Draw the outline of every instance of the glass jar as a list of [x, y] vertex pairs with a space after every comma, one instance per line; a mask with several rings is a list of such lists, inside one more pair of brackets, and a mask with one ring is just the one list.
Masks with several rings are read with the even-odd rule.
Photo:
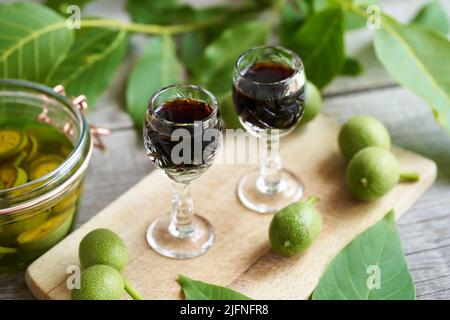
[[26, 81], [7, 79], [0, 79], [0, 129], [11, 119], [17, 124], [44, 123], [54, 128], [71, 142], [73, 149], [67, 151], [65, 160], [57, 168], [40, 178], [21, 185], [4, 190], [0, 190], [0, 272], [12, 271], [23, 268], [65, 237], [73, 228], [80, 202], [80, 198], [83, 188], [83, 181], [92, 153], [93, 145], [88, 125], [80, 109], [70, 99], [48, 87]]

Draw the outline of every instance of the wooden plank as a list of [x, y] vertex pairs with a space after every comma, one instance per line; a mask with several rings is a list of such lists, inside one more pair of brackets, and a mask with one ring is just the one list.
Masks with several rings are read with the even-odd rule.
[[28, 289], [25, 281], [24, 272], [15, 272], [17, 273], [4, 274], [0, 274], [0, 300], [10, 300], [15, 299], [26, 300], [34, 298], [31, 293]]
[[[393, 207], [399, 215], [408, 209], [434, 181], [437, 169], [432, 161], [400, 149], [393, 149], [404, 169], [420, 172], [422, 180], [413, 184], [398, 184], [391, 193], [376, 202], [364, 203], [353, 200], [346, 190], [344, 181], [345, 163], [338, 154], [337, 135], [340, 126], [330, 119], [321, 116], [309, 126], [283, 141], [282, 152], [287, 167], [301, 175], [309, 195], [317, 195], [321, 200], [318, 205], [324, 222], [323, 231], [311, 249], [296, 258], [281, 258], [271, 252], [267, 237], [267, 231], [271, 216], [254, 214], [242, 206], [236, 196], [236, 185], [240, 177], [252, 167], [247, 165], [216, 165], [193, 185], [193, 193], [198, 212], [204, 212], [217, 230], [217, 243], [207, 254], [198, 258], [184, 261], [169, 259], [160, 256], [150, 249], [145, 240], [145, 231], [149, 221], [168, 210], [170, 190], [168, 179], [159, 172], [153, 173], [31, 265], [27, 271], [27, 282], [32, 292], [39, 298], [64, 299], [69, 297], [69, 292], [65, 284], [67, 266], [78, 263], [77, 250], [81, 238], [92, 229], [100, 227], [110, 228], [119, 233], [129, 246], [130, 260], [126, 273], [147, 299], [179, 299], [179, 287], [175, 280], [180, 273], [209, 282], [231, 286], [256, 299], [304, 299], [308, 297], [329, 261], [355, 236], [380, 219]], [[148, 270], [158, 270], [157, 274]]]

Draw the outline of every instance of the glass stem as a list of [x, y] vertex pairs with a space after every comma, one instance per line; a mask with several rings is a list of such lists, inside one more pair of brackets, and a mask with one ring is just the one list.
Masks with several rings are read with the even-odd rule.
[[274, 194], [281, 191], [281, 184], [282, 162], [279, 150], [279, 137], [278, 130], [269, 130], [260, 137], [261, 141], [260, 148], [261, 146], [260, 165], [260, 177], [257, 182], [257, 188], [262, 192], [268, 194]]
[[169, 232], [174, 236], [178, 238], [183, 239], [191, 235], [194, 230], [193, 221], [194, 210], [192, 198], [190, 192], [190, 187], [189, 183], [185, 183], [173, 182], [172, 193], [172, 200], [171, 222], [169, 226]]

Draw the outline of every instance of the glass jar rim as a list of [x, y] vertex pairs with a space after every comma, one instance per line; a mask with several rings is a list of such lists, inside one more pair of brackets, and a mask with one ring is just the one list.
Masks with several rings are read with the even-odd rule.
[[[0, 190], [0, 196], [12, 192], [19, 192], [26, 189], [30, 194], [34, 191], [45, 189], [49, 183], [54, 181], [61, 169], [72, 169], [77, 163], [77, 155], [85, 140], [89, 135], [89, 127], [81, 111], [74, 107], [71, 101], [67, 96], [63, 95], [44, 85], [29, 81], [17, 79], [10, 79], [0, 78], [0, 92], [3, 91], [2, 86], [11, 86], [13, 91], [15, 86], [18, 92], [24, 89], [33, 93], [42, 94], [55, 100], [75, 117], [76, 121], [80, 124], [79, 131], [80, 133], [72, 151], [58, 167], [44, 176], [16, 187]], [[21, 203], [5, 208], [0, 208], [0, 216], [22, 210], [26, 209], [51, 198], [52, 192], [44, 192], [35, 198], [26, 199]], [[89, 161], [93, 146], [91, 140], [88, 152], [88, 154], [85, 160], [86, 166]], [[60, 187], [67, 187], [70, 178], [57, 188], [59, 191]], [[77, 171], [84, 168], [80, 167]]]
[[[157, 91], [150, 97], [148, 105], [149, 106], [155, 105], [155, 101], [158, 97], [158, 96], [167, 91], [172, 90], [178, 88], [188, 89], [192, 89], [200, 92], [205, 94], [212, 102], [212, 110], [211, 114], [207, 117], [198, 121], [202, 123], [208, 122], [212, 118], [218, 113], [219, 108], [217, 100], [213, 94], [208, 90], [196, 85], [188, 84], [174, 84], [162, 88]], [[163, 118], [154, 112], [154, 108], [147, 108], [147, 111], [163, 122], [171, 125], [182, 126], [192, 126], [194, 123], [180, 123], [171, 121]]]
[[[293, 51], [289, 49], [282, 46], [276, 45], [264, 45], [260, 46], [257, 46], [250, 49], [241, 54], [236, 61], [235, 66], [235, 70], [239, 75], [241, 77], [246, 81], [257, 84], [264, 85], [278, 85], [290, 81], [303, 72], [304, 72], [304, 67], [302, 59]], [[240, 65], [245, 57], [249, 54], [256, 51], [268, 50], [266, 49], [278, 50], [287, 54], [293, 59], [296, 66], [295, 68], [295, 72], [288, 77], [284, 79], [278, 81], [270, 82], [262, 82], [245, 78], [245, 74], [240, 67]]]

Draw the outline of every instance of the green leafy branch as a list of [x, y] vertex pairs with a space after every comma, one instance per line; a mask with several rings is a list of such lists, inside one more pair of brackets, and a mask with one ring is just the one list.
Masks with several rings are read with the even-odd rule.
[[142, 33], [150, 35], [173, 35], [175, 34], [192, 32], [198, 30], [223, 23], [226, 19], [225, 15], [220, 15], [204, 21], [193, 22], [170, 25], [156, 25], [136, 23], [128, 23], [113, 19], [82, 19], [80, 28], [109, 28], [128, 31], [134, 33]]

